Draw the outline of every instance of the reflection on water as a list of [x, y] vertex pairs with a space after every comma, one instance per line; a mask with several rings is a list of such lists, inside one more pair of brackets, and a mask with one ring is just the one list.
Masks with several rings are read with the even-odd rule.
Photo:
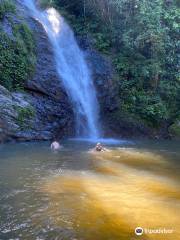
[[[133, 145], [109, 147], [110, 151], [102, 153], [97, 153], [89, 150], [93, 147], [87, 143], [73, 141], [64, 143], [65, 147], [61, 152], [55, 154], [50, 151], [47, 143], [40, 143], [5, 145], [0, 148], [0, 186], [1, 190], [0, 203], [0, 239], [29, 239], [96, 240], [131, 240], [135, 239], [154, 240], [179, 239], [180, 193], [179, 165], [180, 153], [178, 142], [147, 142], [143, 143], [138, 142]], [[141, 237], [135, 235], [134, 230], [138, 226], [151, 229], [171, 229], [174, 233], [164, 234], [145, 234]]]

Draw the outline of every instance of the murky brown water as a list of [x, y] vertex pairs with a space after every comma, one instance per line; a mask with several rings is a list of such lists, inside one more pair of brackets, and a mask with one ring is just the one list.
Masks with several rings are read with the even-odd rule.
[[[4, 240], [8, 239], [38, 240], [43, 239], [52, 240], [57, 239], [67, 240], [133, 240], [138, 239], [149, 240], [176, 240], [180, 239], [180, 177], [179, 173], [180, 161], [180, 142], [170, 141], [157, 142], [150, 141], [142, 142], [138, 141], [133, 144], [127, 144], [112, 146], [108, 146], [110, 151], [102, 153], [91, 152], [92, 145], [82, 142], [70, 141], [64, 143], [64, 149], [58, 153], [51, 152], [48, 143], [9, 144], [0, 146], [0, 239]], [[134, 229], [139, 226], [145, 229], [154, 229], [169, 230], [169, 233], [145, 233], [141, 236], [136, 236]]]

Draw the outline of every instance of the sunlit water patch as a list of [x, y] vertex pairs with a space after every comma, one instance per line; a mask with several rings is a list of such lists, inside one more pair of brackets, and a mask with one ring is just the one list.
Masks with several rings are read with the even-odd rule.
[[[51, 152], [48, 143], [9, 144], [0, 146], [0, 188], [1, 192], [0, 201], [0, 239], [50, 239], [103, 240], [150, 239], [154, 240], [179, 239], [180, 191], [179, 167], [180, 153], [178, 142], [156, 142], [148, 141], [143, 143], [134, 141], [134, 144], [105, 145], [109, 151], [101, 153], [93, 151], [94, 143], [79, 141], [66, 141], [61, 152]], [[138, 226], [151, 229], [170, 229], [173, 233], [163, 234], [145, 234], [141, 237], [135, 235], [134, 230]]]

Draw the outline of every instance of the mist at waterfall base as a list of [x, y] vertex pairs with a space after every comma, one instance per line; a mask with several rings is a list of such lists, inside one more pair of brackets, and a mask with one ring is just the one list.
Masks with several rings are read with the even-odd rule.
[[69, 98], [72, 104], [75, 117], [75, 122], [76, 136], [98, 139], [100, 135], [99, 132], [98, 122], [99, 108], [97, 99], [96, 95], [96, 91], [92, 80], [91, 75], [85, 60], [84, 55], [77, 43], [73, 32], [70, 27], [54, 8], [50, 8], [44, 11], [39, 10], [33, 0], [24, 0], [23, 2], [30, 11], [31, 9], [32, 17], [35, 18], [42, 25], [46, 32], [51, 44], [53, 48], [57, 71], [60, 79], [63, 83]]

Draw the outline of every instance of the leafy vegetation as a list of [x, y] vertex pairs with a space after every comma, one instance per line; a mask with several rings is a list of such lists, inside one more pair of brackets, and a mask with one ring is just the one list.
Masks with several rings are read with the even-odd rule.
[[180, 137], [180, 122], [178, 119], [176, 122], [171, 125], [169, 130], [171, 135], [176, 137]]
[[22, 130], [28, 129], [32, 127], [29, 125], [29, 121], [27, 125], [26, 121], [32, 119], [35, 115], [35, 111], [33, 107], [32, 106], [22, 107], [17, 107], [16, 105], [16, 109], [18, 113], [18, 116], [17, 121]]
[[[9, 23], [11, 22], [11, 29], [12, 33], [6, 33], [3, 28], [3, 22], [0, 22], [0, 84], [4, 86], [9, 90], [18, 89], [22, 89], [24, 85], [24, 82], [33, 71], [35, 63], [35, 56], [34, 41], [33, 36], [30, 30], [26, 24], [21, 22], [14, 23], [10, 20]], [[10, 6], [14, 6], [8, 1], [4, 1], [0, 6], [6, 6], [6, 12], [10, 10]]]
[[0, 2], [0, 20], [1, 20], [9, 13], [15, 13], [15, 6], [11, 1], [7, 0], [2, 1], [2, 0]]
[[[68, 20], [73, 26], [77, 34], [85, 36], [90, 35], [94, 40], [94, 46], [102, 52], [111, 56], [115, 67], [119, 76], [119, 81], [118, 85], [120, 102], [119, 110], [135, 116], [140, 117], [149, 125], [158, 128], [162, 122], [168, 121], [170, 123], [176, 120], [180, 114], [180, 89], [179, 66], [179, 58], [178, 51], [180, 46], [179, 35], [179, 23], [180, 15], [179, 2], [171, 0], [110, 0], [77, 0], [73, 1], [67, 0], [50, 0], [49, 4], [55, 6]], [[49, 1], [46, 0], [46, 6]]]

